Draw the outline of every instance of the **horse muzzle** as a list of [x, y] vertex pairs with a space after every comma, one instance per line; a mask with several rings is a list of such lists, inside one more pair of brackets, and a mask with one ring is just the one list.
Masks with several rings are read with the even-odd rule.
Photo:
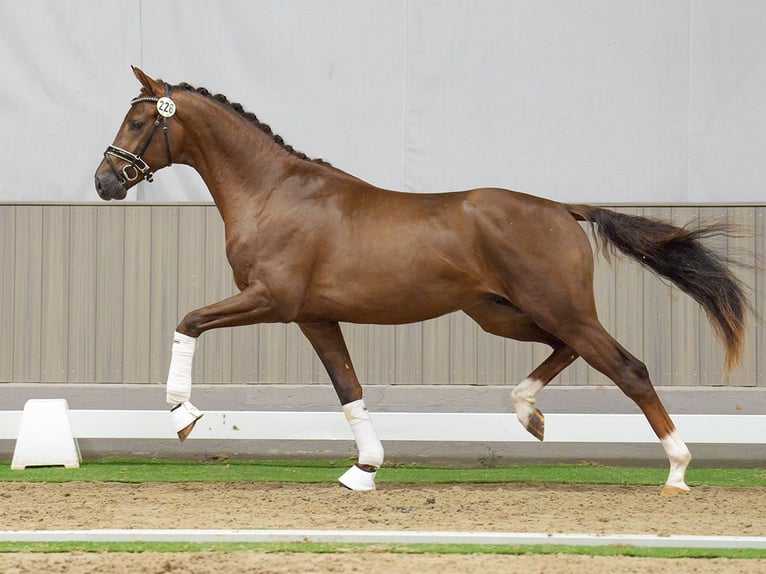
[[102, 173], [97, 173], [94, 178], [95, 187], [98, 194], [102, 200], [109, 201], [113, 199], [117, 200], [121, 200], [125, 198], [127, 194], [127, 189], [119, 179], [112, 172], [104, 172]]

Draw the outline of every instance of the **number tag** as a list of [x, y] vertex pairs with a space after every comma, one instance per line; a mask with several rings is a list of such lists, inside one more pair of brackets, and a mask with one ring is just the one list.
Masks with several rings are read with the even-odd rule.
[[172, 117], [176, 111], [176, 106], [174, 102], [171, 98], [167, 97], [161, 97], [157, 102], [157, 109], [159, 114], [166, 118]]

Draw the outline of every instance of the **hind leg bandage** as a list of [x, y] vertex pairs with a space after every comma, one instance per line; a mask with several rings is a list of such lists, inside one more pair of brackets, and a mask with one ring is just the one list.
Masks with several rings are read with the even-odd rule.
[[192, 380], [192, 365], [197, 339], [183, 334], [176, 331], [173, 338], [173, 343], [170, 367], [167, 382], [166, 395], [166, 399], [169, 404], [175, 405], [189, 401], [190, 397]]

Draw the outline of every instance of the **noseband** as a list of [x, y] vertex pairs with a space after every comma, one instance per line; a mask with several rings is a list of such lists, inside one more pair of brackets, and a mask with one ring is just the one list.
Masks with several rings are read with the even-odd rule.
[[[131, 101], [131, 106], [141, 103], [150, 102], [156, 104], [158, 113], [151, 130], [135, 154], [110, 144], [105, 151], [104, 156], [112, 171], [123, 186], [127, 188], [127, 184], [137, 179], [142, 174], [147, 182], [153, 182], [153, 171], [147, 163], [141, 157], [149, 145], [157, 128], [162, 123], [166, 150], [169, 167], [173, 163], [170, 149], [168, 131], [168, 118], [175, 114], [175, 103], [170, 99], [172, 87], [166, 83], [165, 96], [161, 98], [150, 96], [139, 96]], [[119, 170], [115, 166], [110, 156], [117, 157], [130, 163]]]

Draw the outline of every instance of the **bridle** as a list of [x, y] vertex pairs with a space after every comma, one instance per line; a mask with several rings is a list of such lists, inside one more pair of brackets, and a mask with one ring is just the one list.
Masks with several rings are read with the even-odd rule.
[[[157, 108], [157, 115], [154, 123], [149, 133], [135, 154], [110, 144], [104, 152], [104, 158], [123, 187], [127, 188], [127, 184], [137, 179], [142, 174], [147, 182], [153, 182], [153, 171], [147, 163], [141, 157], [149, 145], [158, 127], [162, 123], [168, 163], [165, 167], [173, 165], [169, 142], [168, 127], [168, 118], [174, 116], [176, 109], [175, 104], [171, 98], [172, 86], [165, 83], [165, 97], [139, 96], [131, 101], [131, 106], [147, 102], [155, 103]], [[110, 156], [116, 157], [129, 162], [122, 170], [118, 170]]]

